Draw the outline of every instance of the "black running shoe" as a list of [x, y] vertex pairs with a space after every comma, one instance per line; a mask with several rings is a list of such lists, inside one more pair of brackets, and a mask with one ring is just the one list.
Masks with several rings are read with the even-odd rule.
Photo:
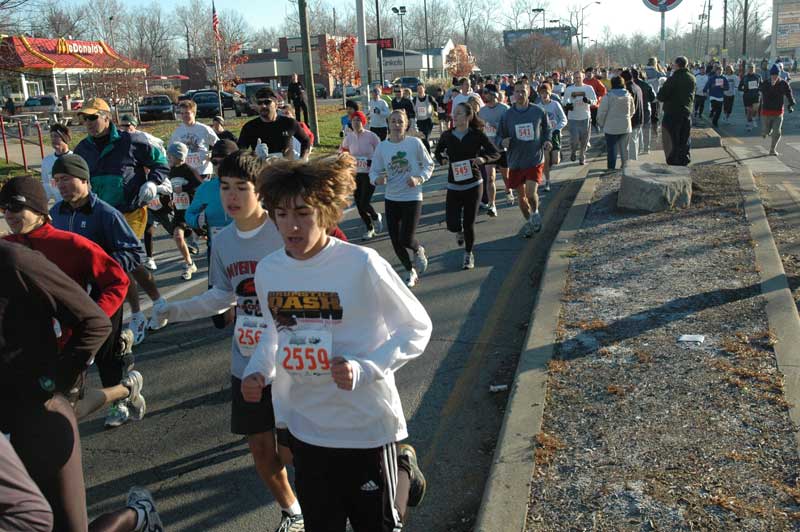
[[424, 476], [418, 465], [416, 453], [413, 447], [408, 444], [398, 444], [397, 452], [398, 454], [398, 466], [409, 474], [410, 480], [410, 484], [408, 500], [408, 506], [414, 507], [418, 506], [424, 498], [426, 490], [426, 481]]

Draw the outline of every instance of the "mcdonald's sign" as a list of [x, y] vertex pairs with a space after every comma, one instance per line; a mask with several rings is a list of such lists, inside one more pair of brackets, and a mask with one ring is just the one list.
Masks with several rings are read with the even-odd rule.
[[90, 42], [83, 42], [67, 41], [63, 38], [59, 38], [56, 45], [56, 53], [61, 54], [103, 54], [103, 48], [98, 43]]

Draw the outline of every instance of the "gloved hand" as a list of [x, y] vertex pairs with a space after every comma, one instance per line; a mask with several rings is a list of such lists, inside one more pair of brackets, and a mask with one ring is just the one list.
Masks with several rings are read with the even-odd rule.
[[344, 132], [343, 130], [339, 132], [339, 135], [341, 139], [344, 135]]
[[206, 216], [204, 211], [198, 215], [197, 222], [197, 224], [199, 228], [204, 228], [206, 225]]
[[158, 193], [158, 188], [156, 184], [150, 181], [147, 181], [140, 187], [138, 196], [138, 200], [140, 205], [145, 205], [157, 197]]
[[158, 196], [167, 195], [171, 196], [173, 192], [172, 184], [170, 179], [166, 179], [164, 182], [157, 186], [157, 192]]
[[172, 303], [167, 303], [163, 305], [153, 306], [152, 311], [153, 314], [150, 320], [154, 319], [158, 322], [163, 323], [162, 327], [166, 325], [170, 320], [174, 320], [176, 316], [176, 306]]
[[565, 105], [564, 108], [566, 111], [572, 111], [574, 108], [572, 103], [569, 103]]
[[262, 143], [260, 138], [259, 138], [254, 152], [257, 157], [263, 161], [267, 159], [269, 153], [267, 145]]
[[590, 102], [587, 97], [583, 96], [585, 97], [582, 98], [584, 103], [589, 104]]
[[794, 106], [790, 106], [789, 105], [788, 110], [789, 113], [793, 113], [794, 111]]

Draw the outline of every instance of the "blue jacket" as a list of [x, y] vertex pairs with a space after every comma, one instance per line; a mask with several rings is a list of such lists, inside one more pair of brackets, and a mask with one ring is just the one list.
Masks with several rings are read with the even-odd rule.
[[[725, 92], [729, 90], [730, 84], [725, 76], [712, 74], [709, 77], [707, 84], [705, 85], [704, 92], [708, 94], [711, 97], [717, 99], [724, 99]], [[717, 80], [721, 80], [721, 85], [718, 85], [719, 81]]]
[[118, 262], [127, 273], [136, 269], [141, 261], [140, 257], [141, 247], [138, 239], [121, 213], [110, 205], [102, 200], [95, 193], [90, 193], [89, 202], [75, 210], [65, 201], [57, 202], [50, 211], [53, 226], [58, 229], [76, 233], [98, 244], [101, 248]]
[[185, 213], [185, 222], [192, 227], [200, 229], [198, 218], [201, 212], [205, 212], [206, 222], [209, 228], [227, 226], [233, 219], [228, 217], [223, 208], [220, 195], [220, 181], [218, 177], [212, 177], [211, 179], [204, 182], [196, 189], [194, 197]]
[[[148, 180], [158, 185], [162, 183], [168, 178], [169, 170], [166, 159], [160, 150], [149, 141], [142, 132], [131, 133], [118, 131], [114, 124], [110, 124], [109, 144], [100, 149], [93, 137], [87, 136], [77, 146], [73, 152], [84, 158], [88, 164], [90, 170], [92, 190], [103, 200], [123, 213], [131, 212], [143, 206], [138, 201], [139, 188]], [[149, 168], [149, 173], [144, 172]]]

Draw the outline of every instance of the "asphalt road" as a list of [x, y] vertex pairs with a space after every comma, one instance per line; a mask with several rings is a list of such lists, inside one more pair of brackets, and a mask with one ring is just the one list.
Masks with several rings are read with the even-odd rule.
[[[425, 200], [419, 235], [431, 262], [415, 291], [433, 319], [434, 335], [424, 355], [399, 371], [397, 380], [409, 427], [410, 441], [417, 449], [429, 483], [425, 502], [414, 510], [406, 529], [430, 532], [471, 529], [480, 502], [508, 394], [488, 392], [491, 384], [510, 384], [533, 304], [535, 285], [547, 245], [557, 228], [555, 205], [575, 190], [573, 178], [586, 168], [567, 162], [553, 175], [558, 182], [544, 199], [545, 231], [531, 241], [519, 237], [522, 219], [517, 206], [509, 206], [503, 193], [498, 194], [499, 217], [492, 219], [482, 213], [477, 224], [476, 269], [461, 271], [463, 253], [443, 224], [446, 177], [439, 171], [424, 188]], [[244, 440], [229, 433], [229, 381], [231, 330], [216, 330], [209, 319], [171, 325], [150, 335], [136, 350], [136, 367], [144, 374], [148, 411], [145, 420], [105, 431], [101, 414], [85, 420], [80, 426], [90, 516], [124, 505], [124, 496], [131, 485], [146, 485], [153, 491], [166, 528], [171, 531], [229, 531], [272, 530], [278, 525], [279, 509], [256, 474]], [[206, 258], [197, 259], [200, 270], [191, 282], [180, 280], [180, 265], [171, 242], [162, 234], [156, 244], [157, 279], [163, 293], [175, 301], [201, 293], [206, 287]], [[353, 210], [348, 212], [341, 226], [352, 240], [359, 239], [364, 227]], [[368, 243], [399, 268], [386, 234]], [[382, 194], [375, 194], [376, 207], [382, 213]], [[100, 385], [95, 372], [89, 383]]]

